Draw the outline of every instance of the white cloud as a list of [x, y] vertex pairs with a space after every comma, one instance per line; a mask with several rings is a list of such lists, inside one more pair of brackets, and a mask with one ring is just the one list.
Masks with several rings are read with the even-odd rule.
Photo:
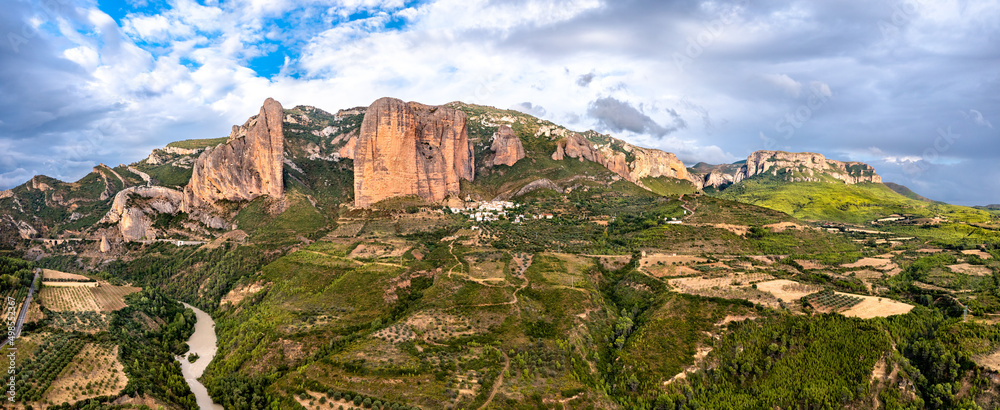
[[968, 113], [964, 112], [962, 113], [967, 119], [980, 126], [992, 129], [993, 127], [992, 123], [984, 117], [980, 111], [974, 109], [970, 109]]
[[801, 93], [803, 84], [793, 79], [789, 76], [785, 74], [766, 74], [762, 76], [766, 82], [779, 89], [790, 96], [797, 98]]
[[100, 63], [100, 57], [96, 50], [88, 46], [80, 46], [63, 51], [63, 56], [67, 59], [76, 63], [86, 70], [91, 71], [97, 68]]

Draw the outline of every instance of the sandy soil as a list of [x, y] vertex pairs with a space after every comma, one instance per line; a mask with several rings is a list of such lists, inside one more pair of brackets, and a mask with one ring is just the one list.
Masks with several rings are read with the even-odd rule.
[[855, 271], [852, 272], [856, 278], [866, 280], [878, 279], [882, 278], [884, 274], [883, 272], [867, 269]]
[[986, 252], [979, 250], [965, 250], [961, 252], [966, 255], [973, 255], [978, 257], [982, 259], [991, 259], [992, 255]]
[[753, 283], [775, 279], [771, 275], [764, 273], [753, 273], [741, 275], [729, 275], [722, 277], [709, 278], [701, 277], [694, 277], [671, 279], [668, 283], [679, 292], [710, 297], [720, 297], [732, 299], [741, 299], [766, 306], [775, 307], [779, 306], [778, 300], [770, 293], [752, 287]]
[[727, 315], [724, 319], [717, 323], [716, 322], [716, 326], [724, 326], [730, 323], [748, 320], [753, 320], [758, 319], [758, 316], [750, 315]]
[[[53, 403], [74, 402], [95, 397], [116, 395], [124, 389], [127, 383], [127, 378], [122, 365], [118, 360], [118, 346], [101, 346], [88, 343], [77, 355], [52, 384], [45, 397]], [[92, 390], [88, 393], [87, 385], [92, 385]]]
[[988, 267], [980, 265], [973, 265], [966, 263], [961, 263], [963, 264], [948, 265], [948, 267], [952, 272], [957, 273], [968, 275], [977, 276], [989, 276], [993, 274], [992, 270]]
[[247, 297], [252, 295], [264, 289], [265, 285], [262, 280], [248, 285], [241, 285], [234, 288], [223, 297], [220, 302], [220, 306], [228, 303], [232, 305], [235, 305], [239, 303]]
[[48, 280], [60, 280], [58, 279], [66, 280], [83, 281], [87, 281], [92, 280], [85, 276], [81, 275], [64, 272], [48, 269], [43, 269], [43, 281]]
[[922, 253], [938, 253], [943, 251], [943, 249], [933, 248], [924, 248], [926, 249], [921, 249], [917, 250], [917, 252]]
[[701, 363], [713, 349], [712, 347], [704, 346], [699, 346], [694, 356], [694, 363], [685, 369], [680, 373], [668, 380], [662, 383], [666, 386], [678, 380], [685, 379], [687, 374], [697, 371]]
[[841, 265], [841, 267], [846, 268], [855, 268], [870, 267], [881, 270], [889, 270], [894, 268], [897, 266], [891, 260], [879, 258], [862, 258], [856, 262], [848, 264]]
[[97, 287], [99, 283], [95, 282], [53, 282], [43, 281], [42, 283], [43, 287]]
[[763, 227], [779, 233], [788, 230], [802, 230], [809, 229], [809, 227], [798, 224], [791, 222], [783, 222], [779, 223], [767, 225]]
[[845, 311], [841, 312], [844, 316], [866, 319], [904, 314], [913, 309], [912, 305], [907, 304], [890, 299], [871, 296], [856, 295], [837, 292], [837, 293], [856, 297], [860, 297], [864, 299], [861, 303]]
[[802, 266], [805, 269], [809, 270], [826, 269], [827, 267], [826, 265], [822, 264], [817, 261], [813, 260], [795, 260], [795, 262]]
[[978, 356], [973, 359], [977, 364], [990, 370], [1000, 372], [1000, 351], [998, 351], [993, 353], [985, 355]]
[[408, 245], [400, 243], [362, 243], [355, 248], [348, 257], [357, 259], [358, 258], [373, 258], [396, 257], [400, 257], [409, 249]]
[[747, 255], [747, 257], [755, 260], [765, 265], [771, 265], [775, 262], [784, 258], [786, 256], [780, 255]]
[[698, 273], [691, 268], [681, 269], [676, 269], [680, 265], [689, 265], [699, 263], [705, 263], [707, 259], [695, 256], [670, 254], [650, 254], [640, 259], [640, 267], [657, 277], [681, 276]]
[[722, 224], [710, 224], [709, 226], [720, 229], [724, 229], [734, 233], [735, 234], [742, 236], [747, 234], [749, 230], [749, 226], [740, 225]]
[[658, 278], [687, 276], [700, 274], [702, 272], [687, 266], [654, 266], [656, 265], [644, 268], [650, 274]]
[[225, 233], [216, 239], [201, 246], [202, 249], [215, 249], [219, 247], [224, 243], [228, 241], [231, 241], [239, 243], [245, 242], [249, 235], [245, 231], [237, 229], [237, 230], [230, 231]]
[[757, 284], [757, 289], [763, 291], [768, 292], [786, 303], [790, 303], [799, 300], [803, 297], [823, 289], [818, 286], [806, 285], [790, 280], [780, 279]]

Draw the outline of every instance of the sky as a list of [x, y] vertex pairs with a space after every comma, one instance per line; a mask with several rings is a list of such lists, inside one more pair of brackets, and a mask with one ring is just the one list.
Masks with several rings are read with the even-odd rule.
[[457, 101], [516, 109], [580, 131], [595, 129], [638, 145], [676, 153], [686, 164], [735, 162], [760, 149], [819, 152], [832, 159], [871, 163], [885, 181], [900, 183], [929, 198], [970, 206], [1000, 202], [1000, 1], [918, 0], [739, 0], [725, 1], [585, 0], [6, 0], [0, 18], [0, 189], [12, 188], [39, 173], [74, 182], [98, 164], [132, 163], [174, 140], [223, 137], [257, 111], [268, 96], [287, 106], [312, 105], [329, 111], [366, 105], [385, 95], [434, 105]]

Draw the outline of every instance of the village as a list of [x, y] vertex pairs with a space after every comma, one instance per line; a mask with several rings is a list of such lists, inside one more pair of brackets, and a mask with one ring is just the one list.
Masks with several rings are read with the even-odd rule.
[[489, 201], [479, 202], [471, 201], [465, 203], [464, 207], [453, 207], [449, 208], [452, 214], [459, 214], [468, 216], [470, 220], [478, 222], [490, 222], [502, 220], [511, 220], [515, 224], [520, 224], [527, 220], [548, 219], [553, 219], [554, 215], [550, 213], [541, 213], [533, 215], [526, 215], [522, 213], [513, 214], [520, 206], [519, 204], [509, 201]]

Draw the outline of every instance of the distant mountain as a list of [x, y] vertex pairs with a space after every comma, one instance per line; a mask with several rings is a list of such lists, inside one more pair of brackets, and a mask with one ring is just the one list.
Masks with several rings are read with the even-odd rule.
[[884, 184], [895, 192], [908, 198], [926, 202], [936, 202], [914, 192], [907, 187], [902, 185], [890, 182], [885, 182]]
[[750, 154], [746, 160], [731, 164], [715, 165], [700, 163], [693, 167], [691, 181], [700, 188], [723, 189], [740, 181], [758, 176], [774, 177], [787, 182], [825, 182], [854, 184], [868, 182], [881, 182], [881, 178], [870, 165], [858, 162], [844, 162], [826, 159], [822, 154], [810, 153], [792, 153], [780, 151], [757, 151]]

